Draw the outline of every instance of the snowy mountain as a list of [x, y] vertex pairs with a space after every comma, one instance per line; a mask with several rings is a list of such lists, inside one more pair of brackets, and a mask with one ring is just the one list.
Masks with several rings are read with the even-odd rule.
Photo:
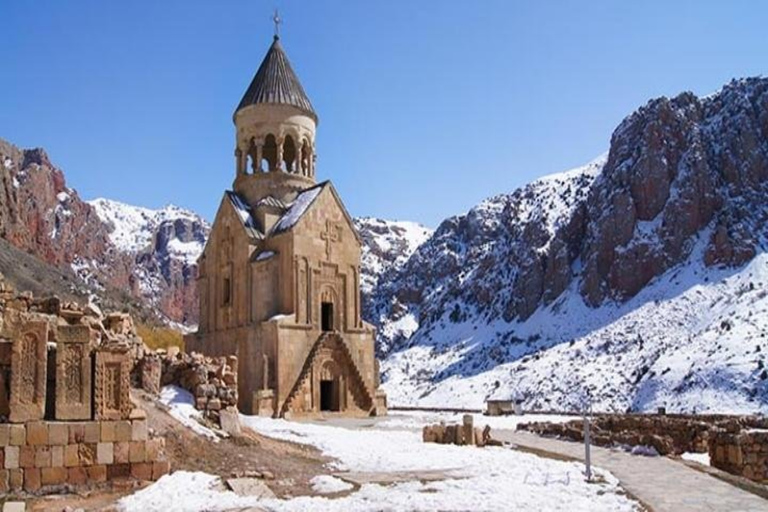
[[608, 155], [580, 169], [539, 180], [512, 193], [491, 198], [461, 216], [447, 219], [398, 271], [378, 284], [369, 301], [368, 317], [379, 325], [383, 378], [392, 403], [480, 407], [486, 396], [498, 391], [521, 396], [529, 407], [548, 409], [577, 409], [589, 399], [600, 410], [649, 410], [661, 405], [676, 411], [768, 411], [768, 373], [764, 368], [768, 304], [768, 257], [765, 253], [768, 215], [768, 78], [733, 81], [718, 93], [701, 99], [688, 92], [672, 99], [657, 98], [626, 118], [614, 132]]
[[364, 297], [370, 296], [379, 281], [386, 278], [401, 267], [408, 260], [415, 250], [431, 236], [433, 230], [414, 222], [402, 221], [391, 221], [368, 217], [354, 218], [355, 226], [363, 242], [361, 268], [361, 289]]
[[142, 297], [150, 304], [160, 309], [170, 321], [187, 325], [196, 323], [197, 311], [197, 295], [195, 285], [196, 262], [204, 247], [210, 230], [209, 224], [199, 215], [172, 205], [156, 210], [133, 206], [111, 200], [101, 198], [89, 202], [100, 219], [108, 226], [109, 239], [116, 249], [134, 259], [131, 284], [135, 294]]

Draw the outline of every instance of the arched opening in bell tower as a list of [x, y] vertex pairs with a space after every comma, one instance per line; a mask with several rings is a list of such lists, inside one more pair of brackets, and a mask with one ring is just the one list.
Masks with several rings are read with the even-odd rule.
[[275, 136], [271, 134], [266, 136], [262, 152], [262, 157], [263, 163], [262, 168], [268, 171], [273, 171], [277, 170], [277, 144]]
[[283, 144], [283, 156], [284, 168], [287, 172], [292, 173], [296, 172], [297, 157], [297, 153], [296, 146], [293, 139], [290, 135], [286, 135]]

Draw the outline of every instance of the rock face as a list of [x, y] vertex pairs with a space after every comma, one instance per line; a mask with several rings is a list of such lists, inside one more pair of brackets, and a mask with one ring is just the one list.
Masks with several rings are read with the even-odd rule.
[[211, 228], [206, 221], [194, 213], [171, 205], [159, 210], [154, 210], [132, 206], [106, 199], [97, 199], [89, 202], [99, 217], [108, 227], [110, 240], [115, 248], [133, 262], [130, 283], [133, 294], [144, 299], [163, 313], [168, 320], [188, 326], [196, 324], [198, 312], [198, 297], [195, 282], [197, 263]]
[[44, 149], [22, 150], [0, 139], [0, 189], [5, 196], [0, 203], [0, 236], [14, 246], [54, 266], [72, 271], [97, 292], [107, 289], [130, 290], [132, 296], [157, 309], [159, 319], [190, 325], [196, 324], [197, 298], [194, 279], [196, 261], [210, 226], [199, 216], [173, 206], [156, 211], [132, 207], [108, 200], [82, 201], [74, 189], [67, 188], [63, 172], [52, 164]]
[[[435, 402], [470, 393], [472, 407], [505, 381], [528, 392], [528, 403], [574, 405], [578, 401], [568, 387], [600, 394], [606, 407], [652, 408], [672, 386], [681, 391], [716, 386], [696, 368], [654, 367], [678, 350], [690, 350], [690, 360], [706, 356], [694, 355], [692, 346], [712, 337], [728, 319], [707, 308], [728, 296], [728, 315], [748, 316], [763, 297], [743, 298], [738, 289], [759, 289], [764, 271], [762, 261], [768, 216], [766, 193], [768, 170], [768, 79], [754, 78], [731, 82], [715, 95], [700, 99], [690, 93], [653, 100], [625, 119], [614, 132], [608, 154], [585, 167], [537, 181], [514, 192], [488, 199], [465, 214], [447, 219], [398, 271], [381, 280], [368, 299], [368, 318], [378, 324], [384, 383], [394, 404], [399, 400]], [[733, 336], [732, 344], [719, 342], [706, 357], [716, 358], [728, 351], [741, 354], [747, 366], [759, 364], [762, 356], [744, 356], [750, 341], [765, 334], [765, 323], [748, 321], [748, 331]], [[757, 375], [745, 369], [725, 387], [744, 399], [744, 406], [763, 392], [731, 389], [756, 383]], [[603, 364], [618, 365], [615, 377], [599, 376]], [[549, 367], [567, 362], [574, 370], [556, 372]], [[447, 391], [460, 381], [471, 382], [475, 389], [464, 388]], [[678, 370], [680, 381], [658, 384], [660, 379], [671, 381]], [[644, 322], [637, 314], [654, 315]], [[395, 388], [409, 389], [400, 395]]]

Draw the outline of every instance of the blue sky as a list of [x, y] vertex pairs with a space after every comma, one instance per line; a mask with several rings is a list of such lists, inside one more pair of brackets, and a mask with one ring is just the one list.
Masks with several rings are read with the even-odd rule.
[[739, 1], [582, 1], [519, 2], [510, 0], [454, 1], [257, 1], [135, 0], [128, 2], [34, 0], [1, 0], [0, 13], [0, 136], [22, 147], [44, 146], [83, 198], [106, 197], [153, 208], [172, 203], [194, 209], [210, 219], [234, 176], [232, 113], [272, 40], [271, 11], [278, 6], [284, 19], [282, 42], [320, 117], [318, 136], [318, 178], [333, 180], [352, 214], [418, 221], [434, 227], [445, 217], [463, 212], [487, 196], [511, 190], [539, 176], [579, 166], [608, 149], [611, 132], [624, 116], [653, 97], [689, 90], [706, 95], [733, 78], [766, 73], [768, 3]]

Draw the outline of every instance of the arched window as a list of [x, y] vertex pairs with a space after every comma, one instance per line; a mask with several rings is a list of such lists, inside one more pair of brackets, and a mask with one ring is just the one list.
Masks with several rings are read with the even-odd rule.
[[291, 173], [295, 172], [296, 168], [295, 169], [297, 154], [296, 146], [293, 139], [290, 135], [286, 135], [284, 140], [283, 147], [283, 153], [284, 167], [287, 172]]
[[264, 171], [273, 171], [277, 169], [277, 145], [275, 136], [271, 134], [266, 136], [262, 152], [262, 157], [264, 164]]

